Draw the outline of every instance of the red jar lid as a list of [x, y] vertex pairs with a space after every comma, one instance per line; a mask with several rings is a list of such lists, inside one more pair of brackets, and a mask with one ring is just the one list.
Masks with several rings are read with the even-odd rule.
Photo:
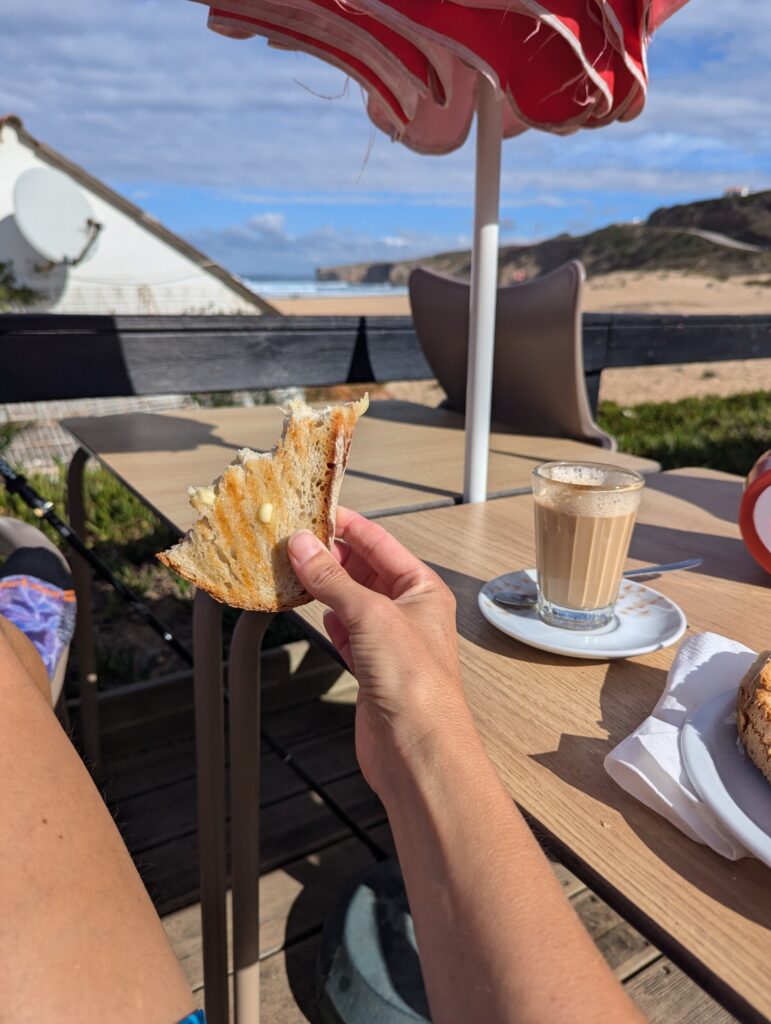
[[767, 572], [771, 573], [771, 450], [761, 455], [748, 474], [740, 506], [739, 519], [740, 531], [746, 546], [755, 559]]

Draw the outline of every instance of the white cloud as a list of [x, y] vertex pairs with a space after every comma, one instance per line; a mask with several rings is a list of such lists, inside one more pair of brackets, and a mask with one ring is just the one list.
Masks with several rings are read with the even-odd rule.
[[468, 239], [464, 236], [429, 233], [406, 233], [395, 236], [377, 237], [366, 231], [335, 228], [329, 225], [308, 232], [292, 233], [286, 229], [284, 218], [276, 214], [267, 214], [221, 230], [203, 230], [191, 237], [193, 241], [213, 257], [230, 266], [238, 267], [244, 276], [258, 276], [270, 267], [270, 274], [291, 276], [312, 273], [317, 267], [356, 262], [415, 258], [441, 250], [467, 247]]
[[282, 213], [276, 212], [266, 212], [266, 213], [254, 216], [247, 223], [247, 228], [269, 239], [271, 238], [281, 240], [292, 238], [287, 233], [285, 229], [286, 218]]
[[[367, 206], [471, 208], [473, 193], [473, 147], [440, 159], [419, 157], [372, 131], [359, 88], [345, 88], [344, 75], [314, 59], [271, 50], [259, 38], [236, 43], [206, 31], [206, 7], [181, 0], [102, 0], [97, 4], [29, 0], [23, 5], [6, 4], [0, 41], [0, 91], [5, 109], [22, 115], [30, 132], [110, 182], [121, 182], [140, 199], [155, 186], [187, 186], [205, 190], [269, 211], [223, 231], [196, 232], [195, 240], [233, 266], [248, 269], [296, 259], [297, 266], [405, 252], [415, 253], [469, 244], [448, 233], [411, 235], [396, 224], [385, 229], [343, 231], [341, 210], [330, 211], [330, 227], [289, 233], [282, 209], [297, 206], [300, 225], [303, 207], [350, 207], [349, 223], [366, 223]], [[637, 121], [562, 139], [531, 131], [503, 146], [502, 210], [565, 210], [565, 221], [585, 208], [587, 226], [598, 222], [614, 193], [636, 194], [641, 215], [653, 206], [693, 196], [719, 194], [726, 185], [738, 183], [760, 188], [771, 185], [771, 121], [769, 117], [771, 5], [767, 0], [691, 0], [654, 38], [650, 56], [652, 82], [647, 109]], [[395, 246], [386, 241], [399, 238], [408, 244]]]

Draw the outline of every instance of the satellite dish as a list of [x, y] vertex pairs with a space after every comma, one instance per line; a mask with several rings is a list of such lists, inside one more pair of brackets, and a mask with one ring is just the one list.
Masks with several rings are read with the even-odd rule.
[[94, 218], [92, 209], [85, 195], [67, 175], [58, 171], [43, 167], [28, 169], [18, 177], [14, 186], [13, 197], [15, 219], [21, 233], [29, 244], [52, 264], [78, 265], [89, 254], [102, 227]]

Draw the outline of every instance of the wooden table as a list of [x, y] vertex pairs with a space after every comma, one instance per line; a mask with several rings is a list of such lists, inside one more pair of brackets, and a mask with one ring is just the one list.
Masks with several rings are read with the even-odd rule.
[[[79, 442], [174, 527], [184, 532], [191, 526], [195, 515], [188, 502], [187, 487], [209, 483], [220, 474], [240, 446], [266, 451], [280, 438], [283, 416], [276, 406], [245, 408], [211, 408], [159, 414], [141, 413], [66, 419], [63, 424]], [[463, 482], [464, 438], [462, 415], [402, 401], [375, 401], [358, 424], [341, 493], [341, 502], [371, 517], [451, 504], [460, 500]], [[498, 428], [490, 436], [489, 494], [493, 496], [530, 491], [530, 473], [538, 463], [559, 459], [585, 459], [607, 461], [648, 474], [659, 469], [658, 463], [576, 441], [526, 436]]]
[[[675, 648], [628, 660], [597, 662], [566, 659], [534, 650], [501, 634], [483, 619], [476, 603], [482, 582], [510, 569], [534, 565], [532, 498], [520, 496], [487, 503], [425, 511], [388, 520], [388, 529], [443, 576], [457, 596], [461, 656], [467, 696], [487, 748], [513, 798], [551, 842], [560, 859], [743, 1021], [767, 1021], [771, 1016], [771, 871], [753, 858], [731, 863], [692, 841], [615, 785], [603, 769], [603, 757], [649, 714], [661, 693]], [[704, 563], [698, 570], [663, 576], [652, 585], [679, 603], [689, 619], [689, 635], [704, 629], [722, 633], [757, 649], [769, 645], [771, 594], [768, 577], [745, 551], [736, 526], [741, 481], [723, 474], [688, 471], [649, 477], [631, 549], [630, 565], [702, 556]], [[314, 603], [295, 612], [322, 635], [321, 607]]]

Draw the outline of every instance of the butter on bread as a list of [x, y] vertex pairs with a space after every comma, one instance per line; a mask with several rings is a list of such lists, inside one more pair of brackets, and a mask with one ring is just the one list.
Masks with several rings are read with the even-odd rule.
[[295, 574], [288, 559], [287, 541], [297, 529], [309, 529], [330, 549], [334, 540], [337, 502], [356, 422], [369, 406], [368, 394], [360, 400], [316, 411], [299, 399], [289, 402], [281, 438], [270, 452], [263, 453], [242, 449], [211, 487], [189, 488], [190, 502], [199, 517], [183, 540], [157, 556], [161, 562], [222, 603], [245, 610], [282, 611], [312, 601]]
[[737, 698], [737, 729], [742, 742], [749, 757], [771, 783], [771, 650], [766, 650], [759, 655], [740, 682]]

